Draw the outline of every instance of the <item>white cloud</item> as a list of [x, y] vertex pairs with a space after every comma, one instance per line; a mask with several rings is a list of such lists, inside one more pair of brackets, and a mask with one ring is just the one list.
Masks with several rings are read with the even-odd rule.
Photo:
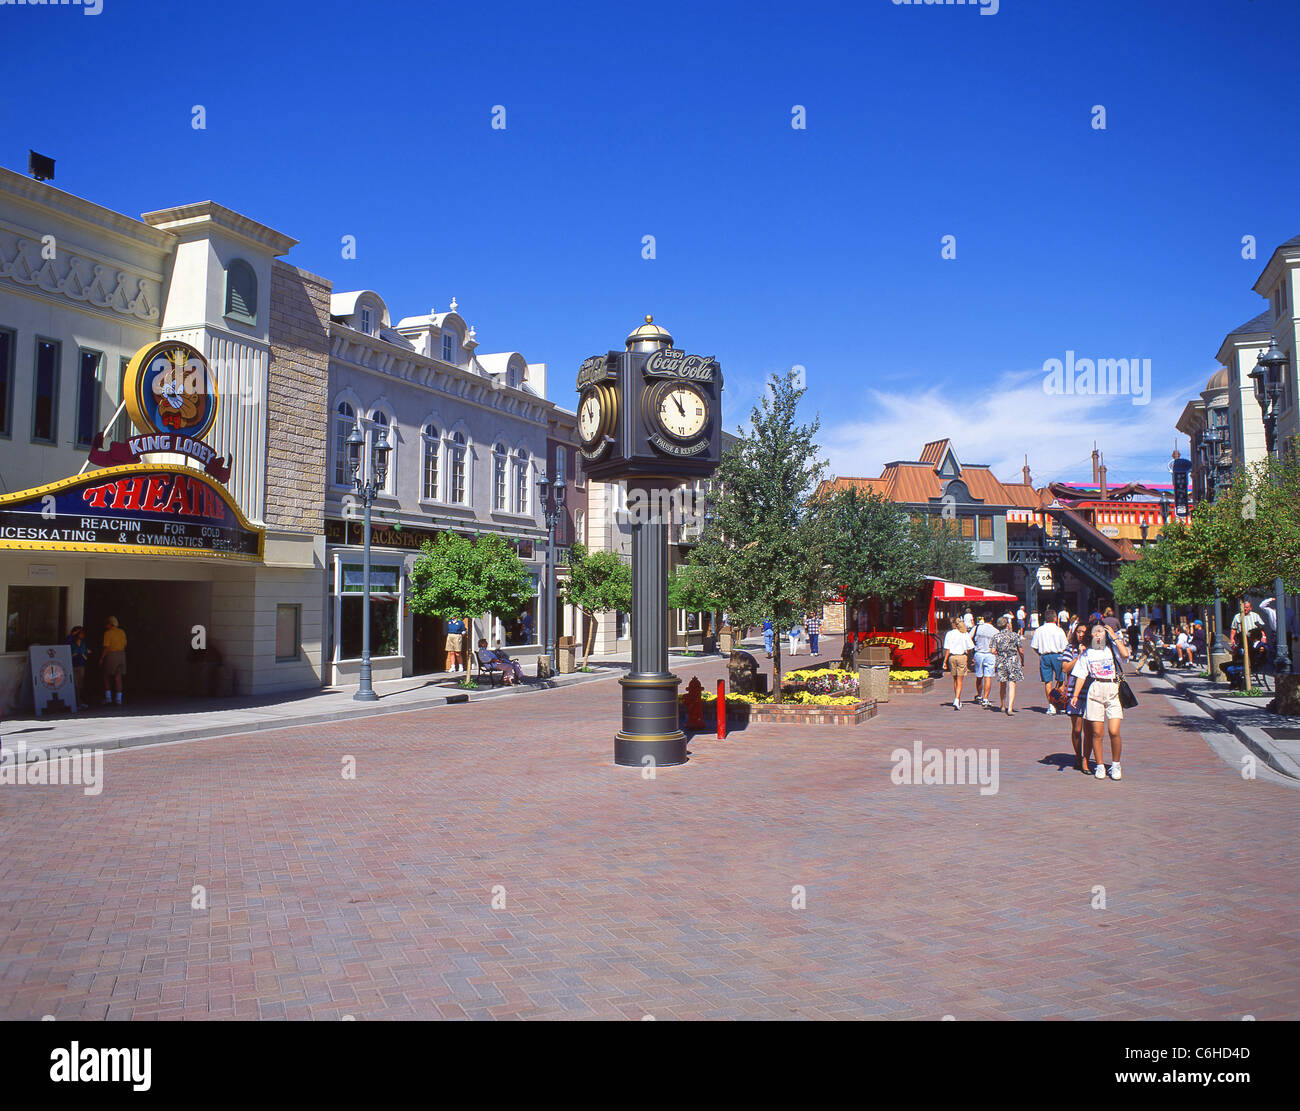
[[1027, 452], [1035, 487], [1054, 480], [1088, 480], [1091, 476], [1091, 453], [1094, 441], [1103, 454], [1111, 483], [1167, 480], [1167, 465], [1177, 438], [1182, 453], [1188, 452], [1186, 439], [1174, 427], [1194, 386], [1152, 396], [1148, 405], [1134, 405], [1128, 396], [1056, 395], [1044, 392], [1042, 370], [1006, 373], [996, 379], [966, 381], [959, 390], [948, 384], [917, 390], [869, 389], [860, 394], [859, 410], [867, 414], [846, 420], [829, 419], [824, 410], [820, 438], [833, 474], [841, 476], [875, 476], [892, 460], [916, 460], [925, 441], [949, 437], [961, 462], [990, 465], [999, 479], [1018, 482]]

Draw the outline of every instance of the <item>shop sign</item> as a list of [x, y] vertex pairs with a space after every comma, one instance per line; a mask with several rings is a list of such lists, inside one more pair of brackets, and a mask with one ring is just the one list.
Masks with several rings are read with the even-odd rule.
[[91, 472], [39, 487], [0, 497], [0, 549], [25, 549], [145, 555], [184, 555], [261, 560], [265, 533], [245, 518], [226, 490], [196, 470], [181, 466], [137, 464]]
[[[472, 539], [475, 534], [461, 530], [432, 530], [382, 524], [371, 521], [371, 547], [417, 551], [426, 543], [432, 543], [446, 531], [453, 531]], [[360, 547], [363, 543], [363, 521], [327, 519], [325, 523], [325, 539], [328, 544]], [[534, 559], [534, 540], [527, 538], [502, 537], [523, 560]]]
[[123, 398], [129, 418], [140, 434], [122, 443], [104, 444], [102, 433], [96, 436], [89, 460], [99, 466], [119, 466], [138, 462], [142, 455], [161, 452], [183, 454], [198, 461], [209, 475], [223, 483], [230, 479], [231, 457], [221, 457], [203, 439], [216, 421], [220, 400], [217, 381], [205, 357], [194, 346], [178, 341], [164, 341], [143, 347], [131, 358], [123, 378]]
[[1053, 589], [1053, 575], [1051, 565], [1044, 564], [1037, 569], [1037, 580], [1040, 587], [1049, 590]]

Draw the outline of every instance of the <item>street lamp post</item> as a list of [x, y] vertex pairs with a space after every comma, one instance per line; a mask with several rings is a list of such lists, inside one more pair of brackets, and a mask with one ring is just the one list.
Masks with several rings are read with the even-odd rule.
[[367, 438], [358, 425], [354, 426], [346, 441], [353, 481], [364, 508], [363, 539], [362, 657], [358, 689], [354, 696], [356, 701], [371, 702], [379, 699], [372, 686], [372, 670], [370, 650], [371, 511], [372, 503], [385, 482], [388, 455], [391, 449], [387, 439], [386, 430], [381, 428], [373, 450], [369, 475], [364, 481], [361, 476], [361, 451]]
[[[1254, 383], [1256, 399], [1260, 406], [1265, 434], [1267, 452], [1275, 463], [1282, 463], [1281, 446], [1276, 436], [1279, 403], [1283, 389], [1283, 381], [1288, 359], [1277, 347], [1273, 338], [1267, 351], [1261, 353], [1257, 359], [1257, 365], [1250, 375]], [[1275, 673], [1288, 674], [1291, 669], [1287, 631], [1287, 611], [1284, 585], [1281, 576], [1274, 579], [1274, 606], [1276, 617], [1275, 635], [1277, 643], [1274, 660]], [[1279, 478], [1275, 473], [1274, 482]]]
[[544, 591], [545, 623], [543, 647], [553, 675], [557, 669], [557, 646], [554, 638], [555, 610], [555, 583], [557, 571], [555, 556], [555, 528], [562, 512], [565, 500], [566, 486], [563, 474], [559, 474], [553, 481], [544, 473], [539, 473], [537, 480], [539, 499], [548, 533]]
[[[1205, 461], [1203, 471], [1207, 497], [1213, 503], [1219, 491], [1222, 448], [1224, 433], [1219, 425], [1213, 423], [1203, 435], [1203, 452]], [[1225, 659], [1231, 655], [1222, 635], [1222, 600], [1216, 576], [1214, 586], [1213, 638], [1209, 651], [1209, 663], [1212, 678], [1218, 675], [1218, 658]]]
[[[1161, 603], [1163, 612], [1163, 622], [1165, 634], [1167, 637], [1172, 633], [1173, 623], [1171, 610], [1167, 599]], [[1168, 500], [1166, 495], [1162, 493], [1159, 500], [1160, 504], [1160, 523], [1161, 535], [1168, 520]]]

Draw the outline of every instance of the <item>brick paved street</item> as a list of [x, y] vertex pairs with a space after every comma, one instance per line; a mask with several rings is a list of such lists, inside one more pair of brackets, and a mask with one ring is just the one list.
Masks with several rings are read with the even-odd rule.
[[[100, 796], [71, 787], [0, 787], [0, 1016], [7, 1018], [482, 1018], [1081, 1018], [1278, 1019], [1300, 1015], [1300, 854], [1295, 843], [1300, 792], [1270, 776], [1246, 782], [1196, 730], [1204, 724], [1136, 682], [1142, 704], [1125, 723], [1124, 781], [1097, 781], [1069, 769], [1067, 723], [1041, 715], [1041, 686], [1029, 682], [1016, 716], [944, 706], [945, 683], [925, 695], [899, 696], [858, 729], [770, 726], [693, 742], [693, 762], [649, 779], [609, 764], [620, 690], [615, 682], [235, 738], [109, 752]], [[895, 786], [889, 752], [919, 739], [928, 745], [997, 746], [1001, 790], [983, 797], [976, 786]], [[191, 909], [193, 885], [207, 888], [207, 910]], [[807, 910], [791, 909], [793, 886], [807, 888]], [[1094, 884], [1105, 886], [1106, 910], [1092, 909]], [[355, 781], [340, 774], [346, 755], [357, 757]], [[716, 677], [718, 662], [678, 671]], [[492, 909], [494, 886], [504, 887], [505, 909]]]

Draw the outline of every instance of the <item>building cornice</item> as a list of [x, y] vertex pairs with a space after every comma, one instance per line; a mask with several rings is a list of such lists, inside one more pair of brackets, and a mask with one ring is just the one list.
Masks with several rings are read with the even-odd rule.
[[141, 219], [147, 224], [182, 238], [198, 234], [208, 234], [210, 228], [215, 227], [228, 234], [275, 256], [286, 254], [298, 241], [221, 205], [209, 200], [142, 214]]

